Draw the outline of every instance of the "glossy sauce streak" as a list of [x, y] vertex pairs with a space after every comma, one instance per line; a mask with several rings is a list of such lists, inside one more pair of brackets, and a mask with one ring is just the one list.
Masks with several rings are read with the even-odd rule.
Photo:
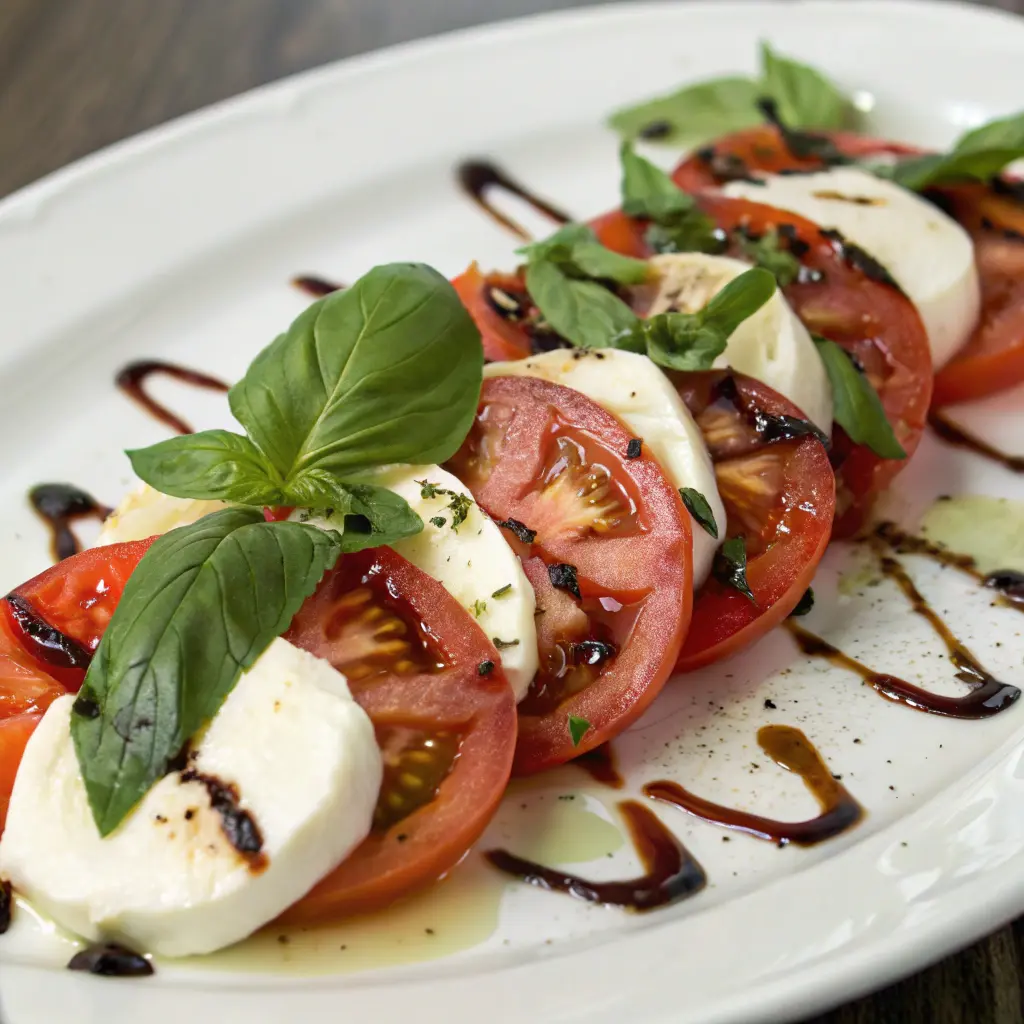
[[93, 655], [76, 641], [45, 621], [26, 599], [15, 593], [11, 593], [4, 599], [7, 603], [11, 617], [20, 629], [20, 639], [37, 659], [56, 668], [87, 670]]
[[784, 822], [728, 807], [703, 799], [673, 781], [659, 781], [645, 785], [644, 792], [648, 797], [668, 802], [707, 822], [747, 833], [783, 846], [792, 843], [802, 846], [811, 846], [834, 837], [853, 827], [862, 819], [864, 812], [860, 804], [832, 774], [816, 749], [800, 729], [780, 725], [769, 725], [760, 729], [757, 735], [758, 742], [765, 754], [782, 767], [798, 775], [819, 803], [822, 812], [813, 819], [797, 822]]
[[522, 185], [513, 179], [494, 163], [482, 160], [467, 160], [457, 166], [456, 173], [460, 187], [486, 212], [496, 221], [523, 240], [530, 241], [532, 236], [518, 223], [493, 205], [488, 198], [488, 194], [493, 188], [501, 189], [525, 201], [540, 213], [560, 224], [568, 223], [572, 218], [563, 211], [530, 192]]
[[311, 296], [319, 298], [340, 290], [344, 290], [345, 285], [312, 275], [301, 275], [292, 279], [292, 283], [295, 287]]
[[947, 548], [922, 537], [905, 533], [891, 522], [883, 522], [876, 529], [875, 534], [898, 553], [925, 556], [945, 566], [954, 568], [970, 576], [987, 588], [998, 591], [1005, 604], [1024, 613], [1024, 573], [1011, 569], [1001, 569], [985, 574], [978, 570], [976, 561], [972, 556], [951, 551]]
[[939, 438], [953, 446], [962, 448], [995, 462], [1014, 473], [1024, 473], [1024, 456], [1016, 456], [1005, 453], [972, 434], [946, 417], [939, 409], [930, 413], [928, 419], [929, 425]]
[[616, 758], [610, 743], [605, 743], [578, 757], [571, 763], [585, 771], [594, 780], [613, 789], [621, 789], [624, 785], [624, 780], [618, 769]]
[[35, 486], [29, 492], [29, 500], [36, 512], [50, 527], [52, 534], [52, 550], [55, 561], [60, 561], [77, 553], [81, 546], [72, 529], [72, 523], [78, 519], [93, 518], [102, 521], [112, 511], [86, 492], [69, 484], [48, 483]]
[[146, 383], [152, 375], [168, 376], [180, 382], [215, 391], [228, 392], [229, 385], [209, 375], [170, 363], [156, 360], [143, 360], [129, 363], [115, 377], [116, 386], [157, 419], [179, 434], [192, 434], [194, 428], [149, 395], [145, 389]]
[[624, 801], [619, 806], [645, 870], [644, 876], [624, 881], [592, 881], [535, 863], [503, 850], [493, 850], [484, 854], [489, 862], [501, 871], [541, 889], [565, 893], [587, 902], [618, 906], [637, 911], [643, 911], [670, 904], [699, 892], [706, 885], [706, 876], [701, 866], [651, 810], [636, 801]]

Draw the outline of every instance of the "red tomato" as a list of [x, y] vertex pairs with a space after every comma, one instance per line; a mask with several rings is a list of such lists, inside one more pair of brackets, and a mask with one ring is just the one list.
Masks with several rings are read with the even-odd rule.
[[[699, 207], [728, 233], [738, 228], [758, 236], [784, 225], [793, 243], [804, 249], [799, 260], [808, 271], [824, 274], [822, 281], [798, 281], [785, 288], [785, 297], [810, 331], [834, 340], [858, 359], [878, 392], [887, 416], [908, 457], [914, 453], [924, 428], [932, 389], [931, 355], [925, 331], [914, 305], [898, 289], [870, 277], [847, 263], [814, 223], [772, 207], [707, 193], [698, 196]], [[834, 432], [833, 458], [837, 480], [837, 507], [834, 536], [852, 536], [866, 521], [873, 503], [907, 462], [881, 459], [866, 447], [854, 445], [838, 426]], [[643, 238], [645, 225], [617, 211], [596, 219], [591, 225], [604, 245], [633, 256], [649, 253]]]
[[[671, 673], [689, 623], [692, 601], [692, 552], [689, 520], [678, 494], [648, 453], [628, 459], [629, 431], [581, 393], [530, 377], [485, 379], [476, 424], [451, 466], [486, 512], [505, 526], [510, 541], [516, 537], [527, 573], [537, 592], [541, 667], [526, 698], [519, 705], [519, 733], [514, 770], [523, 775], [567, 761], [620, 733], [648, 707]], [[570, 735], [569, 717], [581, 719], [588, 725], [577, 746]]]
[[754, 423], [758, 414], [803, 418], [801, 412], [778, 393], [749, 377], [726, 370], [669, 374], [705, 436], [715, 467], [718, 489], [729, 517], [721, 537], [744, 537], [747, 551], [747, 582], [756, 599], [756, 605], [734, 588], [711, 578], [698, 591], [689, 631], [676, 667], [687, 672], [738, 652], [771, 630], [792, 612], [810, 584], [830, 538], [835, 502], [835, 481], [828, 455], [820, 441], [811, 435], [766, 444]]
[[522, 279], [516, 275], [491, 274], [484, 277], [477, 264], [473, 263], [463, 274], [453, 280], [452, 284], [480, 330], [486, 362], [526, 358], [534, 352], [524, 319], [531, 307]]
[[443, 875], [458, 862], [487, 825], [503, 795], [509, 777], [516, 737], [515, 703], [495, 649], [469, 615], [442, 586], [386, 547], [344, 556], [297, 615], [285, 638], [333, 664], [347, 676], [352, 693], [374, 722], [386, 767], [372, 832], [361, 847], [283, 915], [289, 923], [305, 923], [384, 905]]
[[971, 233], [982, 290], [982, 307], [980, 321], [971, 338], [949, 363], [936, 374], [933, 404], [937, 406], [976, 399], [1017, 385], [1024, 381], [1024, 200], [1009, 192], [1000, 194], [983, 185], [964, 185], [941, 189], [940, 194], [953, 216]]
[[34, 711], [0, 719], [0, 836], [2, 836], [11, 794], [13, 789], [16, 773], [29, 738], [42, 717], [42, 712]]
[[[745, 176], [751, 171], [771, 173], [788, 170], [807, 170], [824, 169], [827, 165], [818, 157], [803, 158], [793, 155], [778, 129], [770, 125], [760, 126], [730, 134], [692, 153], [673, 171], [673, 180], [687, 192], [696, 192]], [[853, 158], [876, 154], [912, 155], [921, 152], [917, 148], [847, 132], [811, 133], [831, 140], [840, 153]]]

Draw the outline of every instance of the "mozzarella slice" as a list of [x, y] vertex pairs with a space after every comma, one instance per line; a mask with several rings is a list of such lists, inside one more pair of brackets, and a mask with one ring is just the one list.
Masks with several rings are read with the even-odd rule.
[[[194, 781], [175, 771], [153, 786], [130, 816], [107, 838], [100, 838], [89, 809], [69, 727], [73, 695], [54, 701], [30, 740], [18, 771], [0, 848], [0, 874], [55, 922], [91, 941], [114, 939], [138, 950], [166, 956], [200, 955], [240, 940], [282, 912], [343, 860], [369, 832], [382, 778], [382, 759], [369, 718], [351, 697], [345, 678], [327, 663], [277, 638], [239, 681], [204, 734], [193, 743], [189, 768], [200, 777]], [[263, 840], [258, 854], [241, 855], [229, 840], [223, 813], [211, 807], [211, 790], [221, 784], [234, 788], [239, 808], [249, 815]]]
[[[831, 387], [823, 363], [808, 332], [778, 290], [763, 307], [743, 322], [730, 337], [725, 352], [713, 363], [716, 368], [731, 367], [768, 385], [791, 401], [811, 421], [827, 434], [831, 434], [833, 412]], [[700, 309], [728, 283], [750, 268], [748, 264], [730, 258], [696, 253], [658, 255], [650, 260], [656, 275], [656, 292], [647, 316], [671, 311], [692, 313]]]
[[[499, 648], [502, 665], [517, 701], [524, 698], [538, 667], [534, 593], [518, 560], [496, 524], [473, 503], [471, 493], [456, 477], [435, 465], [416, 466], [398, 465], [385, 467], [369, 478], [375, 484], [389, 489], [403, 497], [424, 522], [424, 529], [418, 534], [390, 545], [396, 552], [437, 581], [474, 617], [489, 639], [497, 638], [513, 646]], [[291, 518], [316, 525], [343, 530], [344, 523], [298, 509]], [[470, 499], [466, 519], [457, 527], [453, 526], [453, 512], [448, 507], [455, 494]], [[424, 498], [422, 480], [448, 492]], [[440, 525], [431, 519], [444, 519]]]
[[980, 289], [972, 242], [962, 227], [935, 206], [906, 189], [855, 168], [841, 167], [813, 174], [766, 176], [763, 184], [736, 182], [725, 185], [723, 193], [791, 211], [824, 227], [838, 230], [846, 239], [865, 250], [887, 269], [918, 309], [927, 332], [935, 367], [943, 366], [971, 334], [980, 313]]
[[134, 490], [127, 494], [116, 509], [105, 519], [96, 543], [102, 545], [138, 540], [165, 533], [173, 528], [190, 524], [211, 513], [227, 507], [227, 503], [220, 501], [176, 498], [162, 493], [143, 482]]
[[[646, 356], [619, 350], [570, 350], [560, 349], [519, 361], [491, 363], [484, 368], [485, 377], [516, 375], [539, 377], [581, 392], [620, 420], [652, 452], [674, 487], [694, 487], [706, 497], [723, 537], [726, 514], [717, 488], [714, 470], [700, 430], [669, 380]], [[719, 543], [693, 520], [693, 568], [695, 589], [707, 579]]]

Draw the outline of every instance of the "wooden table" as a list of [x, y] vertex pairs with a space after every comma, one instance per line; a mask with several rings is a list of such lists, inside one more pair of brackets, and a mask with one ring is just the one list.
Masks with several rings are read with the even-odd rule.
[[[78, 157], [165, 120], [301, 69], [387, 44], [476, 23], [558, 7], [581, 6], [586, 0], [0, 0], [0, 196]], [[816, 1019], [814, 1024], [1024, 1024], [1024, 919], [909, 980]], [[1002, 0], [993, 6], [1024, 11], [1024, 0]]]

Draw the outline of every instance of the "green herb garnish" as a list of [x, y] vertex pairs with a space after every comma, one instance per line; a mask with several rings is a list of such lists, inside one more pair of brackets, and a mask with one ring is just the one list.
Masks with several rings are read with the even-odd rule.
[[779, 54], [766, 43], [761, 44], [761, 73], [759, 77], [730, 76], [686, 86], [672, 93], [616, 112], [609, 120], [610, 126], [626, 140], [641, 138], [675, 146], [696, 144], [732, 131], [755, 126], [763, 120], [756, 101], [764, 97], [774, 100], [781, 118], [792, 128], [840, 129], [857, 127], [858, 115], [853, 103], [824, 75], [807, 65]]
[[678, 490], [688, 512], [710, 536], [717, 539], [719, 535], [718, 527], [712, 510], [705, 496], [697, 490], [691, 487], [685, 487]]
[[583, 737], [591, 727], [591, 723], [584, 718], [570, 715], [568, 718], [568, 729], [571, 740], [574, 747], [578, 747]]
[[757, 606], [757, 601], [749, 586], [746, 573], [747, 557], [744, 537], [734, 537], [725, 541], [717, 553], [712, 568], [712, 576], [719, 582], [736, 590]]
[[294, 522], [266, 522], [258, 508], [228, 508], [166, 534], [154, 542], [131, 575], [85, 677], [71, 722], [71, 732], [93, 816], [101, 835], [112, 833], [193, 736], [212, 718], [241, 676], [285, 628], [343, 550], [339, 534]]
[[482, 352], [477, 329], [449, 282], [431, 268], [418, 264], [394, 264], [375, 268], [348, 290], [336, 292], [311, 305], [287, 330], [258, 355], [243, 378], [229, 392], [229, 404], [246, 435], [217, 430], [179, 437], [128, 453], [136, 474], [157, 489], [175, 496], [256, 505], [356, 509], [368, 544], [380, 544], [375, 525], [380, 518], [398, 524], [397, 502], [404, 506], [404, 537], [421, 529], [423, 524], [402, 499], [370, 484], [358, 490], [352, 481], [383, 464], [443, 462], [457, 451], [472, 424], [482, 379]]
[[784, 288], [796, 281], [799, 275], [801, 264], [795, 255], [781, 243], [778, 231], [772, 229], [756, 239], [739, 232], [735, 236], [747, 258], [755, 264], [773, 274], [779, 287]]
[[905, 459], [906, 453], [896, 437], [877, 392], [864, 374], [844, 349], [831, 340], [818, 336], [813, 336], [830, 381], [833, 397], [834, 419], [856, 444], [865, 445], [882, 458]]
[[486, 601], [480, 599], [476, 599], [473, 604], [471, 610], [474, 617], [478, 618], [486, 612], [487, 606]]
[[491, 595], [493, 599], [498, 599], [507, 595], [512, 591], [513, 583], [509, 583], [496, 590]]

